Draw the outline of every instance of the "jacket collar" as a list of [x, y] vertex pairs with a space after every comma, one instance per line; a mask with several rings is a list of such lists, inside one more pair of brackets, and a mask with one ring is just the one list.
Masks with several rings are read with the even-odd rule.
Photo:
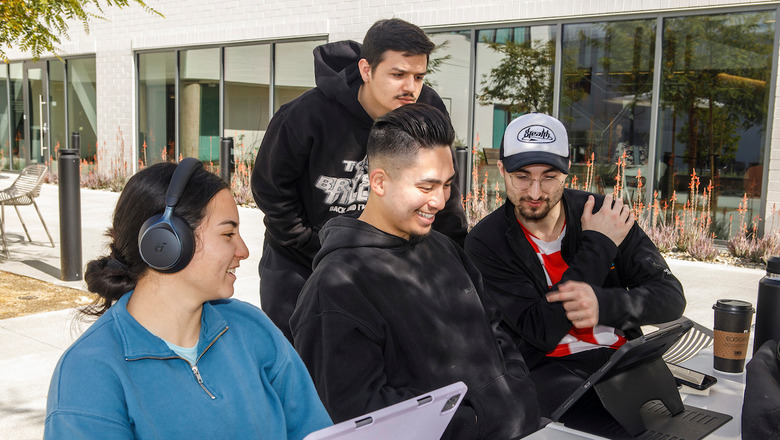
[[536, 258], [534, 250], [522, 231], [515, 214], [515, 206], [507, 199], [504, 205], [504, 214], [507, 224], [506, 235], [506, 239], [509, 246], [516, 258], [516, 263], [523, 268], [523, 270], [534, 282], [537, 286], [537, 290], [541, 292], [546, 292], [548, 288], [543, 268], [538, 258]]
[[[133, 292], [133, 290], [124, 295], [110, 308], [109, 312], [112, 316], [123, 345], [124, 356], [126, 360], [135, 360], [143, 358], [169, 358], [178, 357], [166, 344], [163, 340], [150, 332], [137, 321], [127, 310], [127, 304]], [[198, 357], [223, 333], [228, 329], [227, 323], [222, 316], [210, 302], [204, 302], [203, 307], [201, 327], [198, 344]]]

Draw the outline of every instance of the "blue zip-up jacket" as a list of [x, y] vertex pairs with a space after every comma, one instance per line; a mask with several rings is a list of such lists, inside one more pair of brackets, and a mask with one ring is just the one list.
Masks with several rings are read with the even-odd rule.
[[313, 431], [331, 425], [331, 421], [318, 397], [309, 375], [301, 360], [283, 335], [258, 308], [236, 300], [204, 302], [196, 365], [192, 365], [169, 349], [165, 342], [141, 326], [128, 312], [126, 306], [132, 292], [125, 295], [91, 326], [62, 356], [54, 372], [48, 396], [44, 439], [86, 438], [105, 439], [169, 439], [174, 438], [245, 439], [301, 439]]

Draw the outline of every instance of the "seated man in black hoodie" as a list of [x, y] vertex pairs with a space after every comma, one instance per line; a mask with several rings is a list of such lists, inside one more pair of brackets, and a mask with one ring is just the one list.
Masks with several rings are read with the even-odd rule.
[[610, 195], [604, 196], [565, 188], [564, 183], [569, 172], [569, 144], [565, 127], [558, 119], [539, 113], [530, 113], [519, 117], [509, 124], [502, 140], [498, 167], [505, 181], [508, 201], [473, 227], [466, 240], [466, 252], [482, 273], [486, 291], [499, 305], [504, 315], [505, 323], [531, 370], [531, 377], [536, 383], [542, 415], [547, 417], [591, 374], [599, 369], [623, 343], [641, 335], [641, 326], [675, 320], [681, 316], [686, 304], [682, 286], [672, 273], [657, 248], [636, 223], [628, 207]]
[[310, 371], [320, 396], [336, 423], [410, 398], [460, 380], [470, 389], [444, 436], [449, 439], [515, 439], [536, 430], [540, 423], [535, 391], [521, 354], [498, 326], [501, 317], [496, 307], [484, 297], [479, 273], [456, 242], [430, 228], [447, 201], [455, 174], [450, 148], [455, 134], [445, 113], [425, 104], [412, 104], [397, 109], [377, 119], [368, 140], [369, 182], [372, 190], [361, 216], [340, 216], [329, 221], [320, 232], [323, 246], [314, 259], [314, 272], [305, 285], [290, 322], [296, 348]]
[[[340, 214], [363, 210], [369, 193], [366, 163], [366, 142], [374, 119], [400, 106], [415, 102], [429, 103], [446, 112], [443, 102], [433, 89], [423, 84], [429, 57], [435, 46], [419, 27], [399, 19], [377, 21], [367, 32], [362, 45], [352, 41], [340, 41], [319, 46], [314, 50], [316, 87], [281, 107], [271, 120], [258, 153], [251, 181], [255, 201], [263, 212], [266, 229], [263, 253], [259, 268], [262, 309], [290, 340], [289, 321], [299, 292], [312, 270], [312, 260], [320, 247], [318, 233], [326, 221]], [[437, 217], [433, 228], [462, 243], [466, 235], [466, 222], [458, 188], [454, 185], [451, 200]]]

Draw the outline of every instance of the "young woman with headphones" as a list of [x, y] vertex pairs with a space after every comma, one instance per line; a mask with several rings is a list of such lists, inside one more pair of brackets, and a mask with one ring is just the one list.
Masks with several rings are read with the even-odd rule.
[[63, 355], [54, 372], [49, 391], [44, 438], [162, 438], [301, 439], [311, 432], [331, 424], [303, 363], [283, 335], [258, 308], [231, 298], [238, 262], [248, 257], [248, 250], [239, 233], [238, 210], [224, 180], [205, 170], [195, 158], [186, 158], [178, 165], [167, 163], [152, 165], [133, 176], [120, 196], [114, 214], [109, 255], [89, 262], [84, 276], [90, 291], [97, 293], [100, 299], [85, 312], [100, 317]]

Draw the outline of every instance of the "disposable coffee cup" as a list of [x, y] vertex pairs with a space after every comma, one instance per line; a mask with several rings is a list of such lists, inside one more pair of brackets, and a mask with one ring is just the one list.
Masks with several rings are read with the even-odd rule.
[[750, 330], [754, 309], [751, 303], [738, 300], [721, 299], [713, 306], [714, 312], [714, 369], [725, 372], [734, 373], [739, 373], [743, 372], [749, 342]]

